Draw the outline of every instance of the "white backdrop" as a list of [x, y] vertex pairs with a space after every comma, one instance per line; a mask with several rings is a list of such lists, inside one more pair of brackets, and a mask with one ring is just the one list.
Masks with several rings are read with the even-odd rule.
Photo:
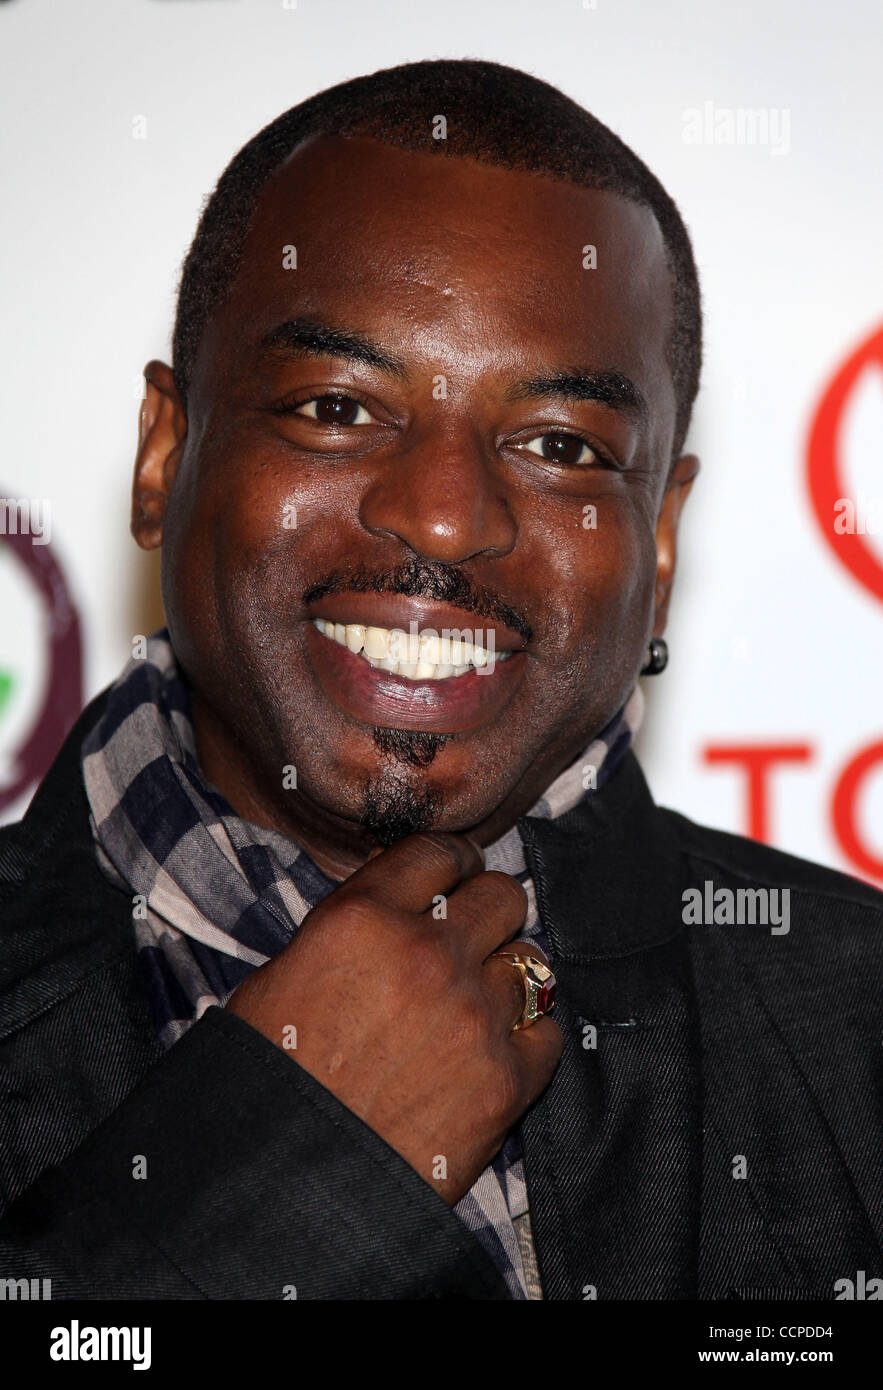
[[[824, 528], [813, 511], [807, 479], [808, 438], [817, 407], [837, 372], [882, 326], [880, 276], [883, 12], [877, 0], [765, 0], [733, 6], [708, 0], [661, 4], [641, 0], [269, 0], [8, 0], [0, 5], [3, 220], [0, 497], [50, 502], [51, 545], [29, 549], [58, 563], [82, 622], [84, 699], [112, 680], [128, 657], [132, 635], [159, 625], [156, 566], [128, 536], [129, 488], [143, 363], [167, 356], [177, 274], [204, 197], [235, 150], [269, 119], [318, 89], [361, 72], [426, 57], [484, 57], [522, 67], [562, 87], [632, 144], [673, 194], [693, 235], [704, 290], [707, 342], [704, 382], [690, 440], [705, 465], [684, 516], [679, 579], [669, 633], [671, 665], [662, 679], [645, 683], [649, 714], [638, 747], [656, 798], [706, 823], [746, 831], [746, 775], [737, 765], [711, 765], [704, 754], [709, 745], [800, 745], [804, 751], [771, 778], [767, 837], [786, 849], [883, 881], [883, 492], [883, 346], [876, 344], [820, 442], [819, 477], [839, 468], [839, 482], [868, 512], [866, 535], [838, 537], [828, 497]], [[46, 609], [18, 552], [0, 534], [0, 792], [12, 785], [49, 678]], [[24, 792], [2, 811], [4, 819], [22, 813]], [[838, 834], [831, 817], [839, 782]]]

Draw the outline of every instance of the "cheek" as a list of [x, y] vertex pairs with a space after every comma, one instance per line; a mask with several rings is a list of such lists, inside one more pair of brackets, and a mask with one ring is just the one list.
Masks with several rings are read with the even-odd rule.
[[232, 437], [203, 441], [197, 466], [173, 500], [174, 513], [170, 544], [173, 560], [170, 569], [177, 589], [203, 601], [217, 606], [226, 597], [232, 610], [242, 605], [248, 591], [256, 586], [266, 599], [268, 585], [278, 590], [287, 604], [299, 598], [304, 586], [297, 587], [311, 544], [341, 503], [326, 472], [279, 457], [272, 448], [261, 449]]
[[560, 529], [546, 555], [544, 594], [547, 653], [556, 665], [581, 667], [589, 663], [620, 667], [633, 659], [642, 646], [652, 604], [655, 583], [656, 553], [654, 529], [645, 516], [623, 499], [597, 505], [597, 515], [587, 514], [577, 524]]
[[[198, 455], [191, 460], [185, 455], [170, 501], [163, 545], [162, 570], [163, 601], [173, 641], [185, 666], [193, 672], [204, 668], [206, 655], [238, 633], [244, 615], [250, 607], [260, 562], [268, 550], [298, 533], [284, 530], [288, 492], [278, 470], [232, 447], [229, 441], [202, 437]], [[297, 497], [291, 497], [293, 518], [301, 513]]]

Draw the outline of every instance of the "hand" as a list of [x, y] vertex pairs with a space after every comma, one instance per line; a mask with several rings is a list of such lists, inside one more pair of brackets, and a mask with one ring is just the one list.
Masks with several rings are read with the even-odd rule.
[[[516, 936], [525, 919], [528, 898], [518, 881], [500, 872], [484, 871], [481, 851], [465, 836], [433, 833], [412, 836], [370, 859], [308, 914], [291, 943], [237, 987], [225, 1006], [282, 1048], [288, 1025], [296, 1026], [295, 1060], [396, 1150], [451, 1205], [459, 1200], [498, 1151], [508, 1131], [546, 1087], [560, 1058], [563, 1037], [550, 1016], [513, 1033], [525, 1001], [519, 972], [507, 962], [488, 958]], [[439, 894], [446, 899], [446, 917], [437, 921], [431, 913]]]

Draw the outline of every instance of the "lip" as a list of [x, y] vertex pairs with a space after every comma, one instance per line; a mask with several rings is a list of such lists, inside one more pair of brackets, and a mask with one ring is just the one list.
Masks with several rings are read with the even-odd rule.
[[[523, 637], [517, 632], [501, 624], [483, 619], [455, 607], [436, 601], [393, 594], [356, 593], [330, 595], [310, 606], [309, 618], [321, 618], [343, 624], [359, 623], [409, 632], [411, 623], [415, 622], [420, 630], [431, 628], [441, 635], [442, 629], [481, 632], [485, 638], [493, 632], [493, 648], [498, 654], [504, 651], [523, 651], [525, 644]], [[485, 640], [479, 644], [489, 648], [490, 644]], [[493, 680], [492, 676], [482, 680]]]
[[[415, 681], [372, 667], [365, 659], [320, 633], [309, 619], [304, 624], [306, 645], [315, 674], [327, 697], [359, 722], [378, 727], [442, 733], [464, 732], [491, 722], [508, 702], [525, 672], [527, 657], [521, 648], [504, 662], [495, 662], [493, 671], [480, 674], [476, 671], [448, 680]], [[413, 604], [403, 624], [391, 614], [382, 622], [372, 602], [371, 615], [358, 613], [343, 599], [333, 604], [317, 604], [315, 616], [339, 621], [360, 621], [381, 626], [404, 627], [413, 619]], [[441, 626], [467, 626], [461, 621]], [[372, 600], [383, 596], [357, 595]], [[422, 626], [435, 626], [435, 622], [427, 621]]]

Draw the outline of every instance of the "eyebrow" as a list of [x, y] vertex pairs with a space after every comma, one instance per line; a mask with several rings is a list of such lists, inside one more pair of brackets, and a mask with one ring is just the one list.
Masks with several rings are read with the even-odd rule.
[[351, 331], [341, 331], [311, 318], [295, 318], [273, 328], [261, 340], [262, 350], [281, 350], [297, 354], [343, 358], [363, 364], [399, 377], [408, 376], [404, 362], [362, 335]]
[[[297, 317], [276, 326], [263, 336], [260, 347], [267, 351], [282, 351], [294, 354], [341, 358], [360, 363], [406, 380], [409, 374], [403, 360], [390, 353], [362, 334], [338, 329], [309, 317]], [[568, 370], [556, 370], [546, 375], [529, 378], [516, 383], [505, 393], [508, 401], [552, 397], [567, 401], [591, 400], [623, 412], [643, 421], [650, 415], [647, 400], [637, 386], [625, 374], [613, 369], [597, 370], [577, 368]]]
[[642, 422], [649, 418], [649, 408], [645, 396], [629, 377], [618, 371], [609, 369], [597, 371], [589, 369], [576, 368], [570, 370], [553, 372], [544, 376], [533, 377], [517, 383], [507, 393], [507, 399], [514, 401], [526, 399], [555, 397], [566, 401], [591, 400], [631, 415]]

